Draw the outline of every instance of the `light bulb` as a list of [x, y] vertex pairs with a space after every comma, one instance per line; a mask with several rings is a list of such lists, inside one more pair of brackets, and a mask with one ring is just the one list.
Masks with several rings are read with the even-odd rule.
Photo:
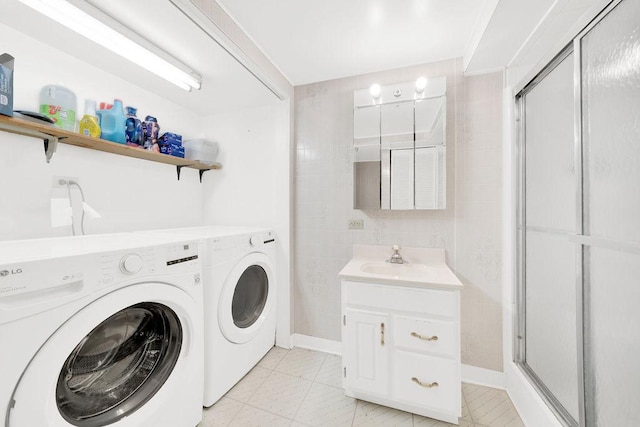
[[427, 80], [423, 75], [416, 80], [415, 89], [415, 91], [418, 93], [422, 93], [426, 87], [427, 85]]
[[379, 84], [372, 84], [370, 88], [370, 92], [371, 96], [375, 99], [377, 99], [380, 97], [381, 93], [381, 88]]

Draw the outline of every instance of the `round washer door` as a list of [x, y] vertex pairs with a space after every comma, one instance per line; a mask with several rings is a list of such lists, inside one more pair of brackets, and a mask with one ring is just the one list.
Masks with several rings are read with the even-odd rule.
[[251, 253], [240, 260], [226, 278], [222, 288], [218, 308], [218, 321], [221, 332], [227, 340], [239, 344], [246, 343], [258, 335], [266, 319], [274, 309], [275, 299], [275, 282], [272, 264], [268, 257], [262, 253]]
[[[61, 326], [40, 349], [25, 371], [14, 393], [15, 406], [11, 411], [8, 425], [72, 425], [84, 427], [105, 426], [127, 417], [136, 418], [146, 403], [154, 397], [173, 374], [179, 359], [192, 343], [191, 321], [188, 313], [197, 308], [193, 300], [177, 288], [158, 283], [144, 283], [117, 290], [96, 300], [77, 313]], [[148, 301], [149, 294], [155, 297]]]

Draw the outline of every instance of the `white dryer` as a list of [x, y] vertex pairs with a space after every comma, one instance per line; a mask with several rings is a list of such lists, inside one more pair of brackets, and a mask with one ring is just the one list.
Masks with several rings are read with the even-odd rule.
[[203, 270], [205, 337], [205, 361], [204, 406], [210, 406], [217, 401], [254, 367], [257, 363], [275, 344], [276, 320], [276, 254], [274, 233], [271, 229], [261, 228], [211, 226], [155, 231], [159, 233], [168, 233], [204, 239]]
[[201, 269], [198, 243], [171, 236], [143, 236], [130, 234], [0, 242], [0, 420], [5, 427], [28, 427], [37, 426], [192, 427], [198, 424], [202, 416], [203, 334]]

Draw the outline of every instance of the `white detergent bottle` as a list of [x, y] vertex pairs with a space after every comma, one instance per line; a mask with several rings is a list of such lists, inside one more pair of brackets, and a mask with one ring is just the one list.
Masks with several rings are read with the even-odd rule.
[[43, 87], [40, 93], [40, 113], [49, 116], [54, 122], [55, 126], [68, 131], [75, 131], [76, 127], [76, 122], [77, 100], [76, 96], [72, 91], [61, 85], [48, 85]]

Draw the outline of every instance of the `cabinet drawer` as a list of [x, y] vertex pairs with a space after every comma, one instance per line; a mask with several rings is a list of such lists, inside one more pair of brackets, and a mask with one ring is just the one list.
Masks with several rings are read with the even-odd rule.
[[370, 307], [375, 307], [399, 311], [423, 313], [452, 318], [456, 318], [458, 309], [458, 296], [456, 292], [427, 289], [410, 288], [406, 287], [389, 285], [382, 285], [344, 281], [347, 305], [355, 304]]
[[406, 349], [414, 351], [434, 353], [449, 356], [456, 357], [458, 352], [457, 337], [457, 323], [446, 321], [429, 320], [420, 318], [401, 316], [394, 316], [394, 339], [396, 347], [402, 347]]
[[458, 413], [460, 409], [460, 399], [461, 387], [458, 367], [456, 361], [437, 357], [405, 352], [398, 350], [395, 354], [393, 380], [396, 400], [407, 403], [448, 412]]

